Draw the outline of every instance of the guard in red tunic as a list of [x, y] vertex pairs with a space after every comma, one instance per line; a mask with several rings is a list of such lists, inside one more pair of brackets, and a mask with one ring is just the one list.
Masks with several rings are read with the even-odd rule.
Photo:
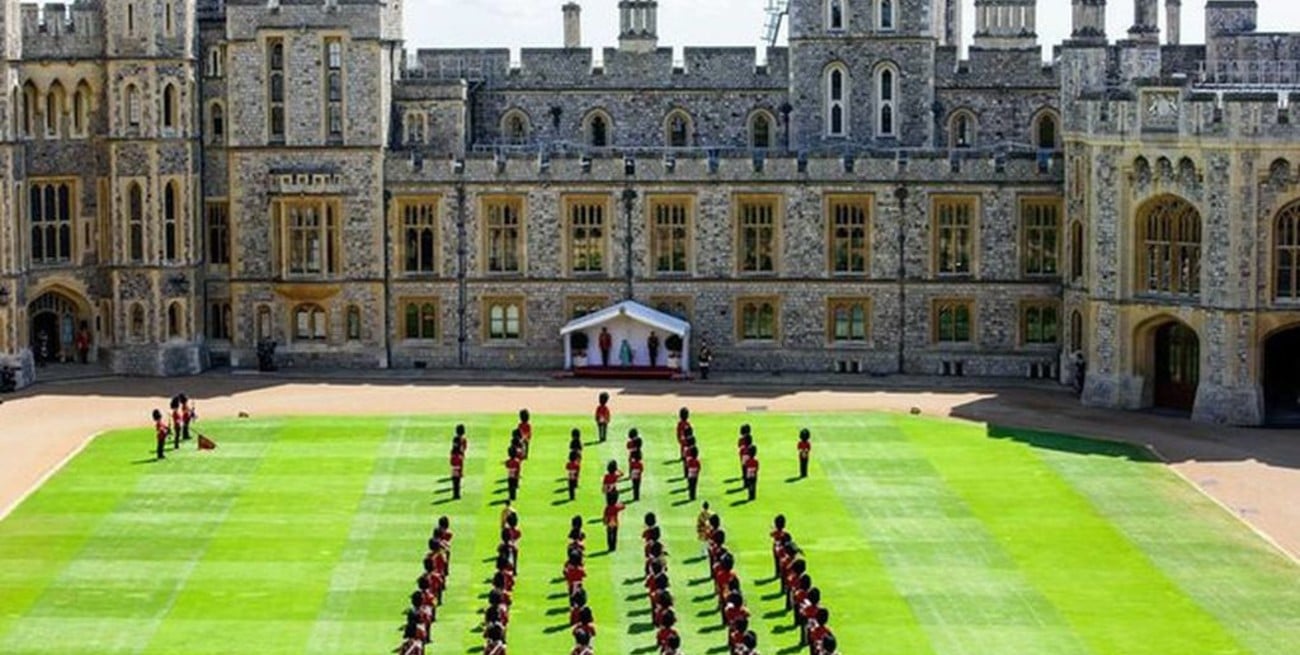
[[633, 496], [633, 501], [639, 501], [640, 497], [642, 479], [644, 472], [644, 463], [642, 459], [642, 454], [640, 450], [636, 450], [631, 453], [631, 458], [629, 468], [629, 476], [631, 480]]
[[616, 551], [620, 514], [625, 508], [625, 505], [619, 502], [617, 491], [606, 495], [606, 505], [603, 516], [603, 522], [606, 528], [607, 540], [607, 548], [610, 553]]
[[800, 430], [798, 445], [798, 453], [800, 476], [801, 479], [807, 477], [808, 464], [810, 459], [811, 445], [811, 438], [810, 431], [806, 428]]
[[523, 442], [523, 447], [520, 454], [522, 459], [526, 460], [529, 454], [532, 435], [529, 412], [526, 408], [519, 411], [519, 423], [517, 427]]
[[598, 346], [601, 354], [602, 366], [608, 367], [610, 354], [612, 347], [612, 337], [605, 327], [602, 327], [598, 339]]
[[568, 498], [571, 501], [575, 500], [576, 491], [580, 477], [581, 463], [581, 452], [570, 450], [568, 461], [566, 465]]
[[609, 394], [605, 392], [601, 392], [598, 397], [598, 405], [595, 411], [594, 417], [598, 433], [598, 438], [600, 442], [605, 442], [607, 435], [607, 429], [611, 419], [611, 412], [608, 406]]
[[507, 474], [508, 496], [510, 501], [516, 500], [521, 473], [522, 459], [517, 449], [511, 448], [508, 454], [508, 458], [505, 463]]
[[156, 459], [160, 460], [165, 458], [164, 450], [166, 442], [170, 429], [167, 423], [164, 419], [164, 416], [160, 410], [154, 409], [152, 415], [156, 436]]
[[461, 442], [458, 440], [453, 442], [450, 457], [450, 472], [453, 494], [453, 499], [461, 499], [461, 483], [463, 475], [464, 461], [464, 453], [461, 446]]
[[743, 465], [744, 485], [748, 493], [748, 500], [753, 501], [756, 497], [756, 490], [758, 481], [759, 463], [756, 455], [758, 450], [755, 445], [750, 445], [746, 453], [746, 458]]
[[610, 460], [607, 465], [607, 471], [604, 475], [602, 481], [602, 493], [607, 496], [612, 493], [617, 494], [617, 482], [622, 479], [623, 473], [618, 470], [616, 461]]
[[183, 420], [183, 414], [181, 396], [172, 397], [170, 404], [171, 413], [173, 445], [173, 449], [179, 449], [180, 444]]
[[688, 487], [688, 497], [693, 502], [696, 498], [701, 466], [698, 449], [695, 447], [691, 447], [687, 454], [685, 462], [686, 474], [686, 479]]
[[181, 436], [182, 440], [191, 440], [190, 429], [190, 424], [197, 419], [197, 413], [194, 404], [185, 394], [180, 394], [179, 398], [181, 402]]
[[683, 460], [685, 455], [685, 439], [692, 426], [689, 420], [690, 413], [688, 408], [682, 407], [679, 411], [679, 420], [676, 427], [676, 434], [679, 446], [682, 450], [682, 454]]

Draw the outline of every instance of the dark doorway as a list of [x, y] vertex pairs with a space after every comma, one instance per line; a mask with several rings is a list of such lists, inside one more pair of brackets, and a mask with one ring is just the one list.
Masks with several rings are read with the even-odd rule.
[[53, 361], [57, 361], [60, 350], [60, 319], [56, 313], [47, 311], [36, 314], [32, 317], [31, 336], [31, 348], [38, 364], [43, 364]]
[[1199, 339], [1193, 330], [1180, 323], [1168, 323], [1157, 329], [1154, 336], [1155, 356], [1155, 376], [1154, 405], [1158, 407], [1190, 412], [1194, 406], [1199, 378]]
[[1300, 326], [1273, 335], [1266, 341], [1264, 351], [1264, 391], [1268, 423], [1273, 424], [1300, 425]]

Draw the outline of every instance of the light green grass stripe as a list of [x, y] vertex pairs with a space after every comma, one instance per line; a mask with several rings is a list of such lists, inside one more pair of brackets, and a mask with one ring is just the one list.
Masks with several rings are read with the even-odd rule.
[[1218, 622], [1188, 598], [1083, 497], [1039, 458], [1031, 447], [1009, 440], [988, 440], [983, 429], [944, 421], [919, 420], [902, 422], [904, 433], [1009, 555], [1023, 574], [1057, 609], [1095, 654], [1129, 655], [1138, 649], [1151, 655], [1184, 655], [1246, 652]]
[[855, 519], [857, 531], [880, 560], [879, 568], [867, 575], [856, 575], [857, 583], [889, 584], [891, 593], [903, 596], [905, 605], [882, 605], [872, 593], [865, 597], [864, 610], [889, 623], [920, 624], [917, 633], [894, 635], [884, 631], [880, 637], [900, 639], [896, 642], [883, 642], [876, 636], [868, 643], [881, 643], [890, 653], [933, 652], [949, 655], [996, 653], [1024, 653], [1079, 654], [1088, 652], [1051, 605], [1027, 580], [992, 536], [950, 488], [889, 415], [820, 416], [822, 452], [829, 450], [836, 454], [818, 459], [839, 493], [839, 498]]
[[1252, 652], [1261, 655], [1292, 655], [1300, 641], [1300, 569], [1257, 536], [1243, 529], [1239, 522], [1162, 465], [1116, 457], [1080, 457], [1070, 452], [1067, 438], [1024, 431], [1007, 431], [1016, 437], [1039, 445], [1036, 454], [1089, 500], [1095, 507], [1191, 598], [1216, 617], [1222, 625]]

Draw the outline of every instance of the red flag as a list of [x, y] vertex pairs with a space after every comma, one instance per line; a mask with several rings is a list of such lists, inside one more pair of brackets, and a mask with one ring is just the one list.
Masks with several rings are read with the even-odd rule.
[[212, 450], [216, 448], [216, 443], [202, 434], [198, 434], [198, 450]]

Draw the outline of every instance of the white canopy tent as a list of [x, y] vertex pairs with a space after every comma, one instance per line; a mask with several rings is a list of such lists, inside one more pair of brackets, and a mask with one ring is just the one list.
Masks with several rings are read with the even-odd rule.
[[[571, 370], [574, 366], [574, 354], [572, 346], [572, 335], [580, 331], [588, 336], [588, 360], [592, 362], [591, 366], [603, 366], [600, 356], [598, 342], [602, 327], [613, 337], [609, 367], [621, 366], [618, 355], [625, 341], [632, 351], [631, 367], [661, 366], [667, 363], [668, 357], [666, 342], [668, 335], [678, 335], [682, 340], [682, 347], [677, 368], [683, 372], [689, 371], [690, 333], [690, 323], [633, 301], [628, 300], [573, 320], [559, 330], [565, 344], [565, 370]], [[658, 359], [652, 363], [649, 358], [647, 342], [651, 331], [655, 331], [660, 343]]]

